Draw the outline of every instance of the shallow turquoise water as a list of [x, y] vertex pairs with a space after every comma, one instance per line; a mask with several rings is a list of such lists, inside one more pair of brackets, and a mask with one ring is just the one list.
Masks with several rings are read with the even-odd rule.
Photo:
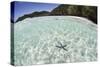
[[[28, 18], [24, 20], [17, 23], [15, 23], [14, 30], [14, 43], [15, 51], [14, 49], [15, 55], [14, 54], [15, 61], [15, 65], [25, 65], [40, 64], [44, 64], [59, 63], [76, 62], [97, 61], [97, 26], [90, 21], [86, 19], [78, 17], [66, 16], [46, 16], [44, 17]], [[66, 47], [63, 47], [67, 50], [62, 49], [64, 48], [59, 48], [55, 46], [60, 46], [59, 42], [60, 44], [61, 42], [62, 46], [66, 45]]]

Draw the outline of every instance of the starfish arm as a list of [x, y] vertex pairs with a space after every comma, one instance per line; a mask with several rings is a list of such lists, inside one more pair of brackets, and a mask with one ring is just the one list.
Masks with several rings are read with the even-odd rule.
[[61, 48], [60, 46], [56, 46], [56, 47]]
[[69, 51], [67, 49], [63, 48], [65, 51]]

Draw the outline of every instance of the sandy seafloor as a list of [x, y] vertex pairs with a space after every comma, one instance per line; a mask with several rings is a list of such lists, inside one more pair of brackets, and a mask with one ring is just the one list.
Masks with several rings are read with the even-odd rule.
[[[46, 16], [42, 17], [28, 18], [22, 21], [20, 21], [14, 24], [14, 64], [19, 66], [20, 65], [25, 65], [42, 64], [46, 64], [59, 63], [80, 62], [97, 61], [97, 25], [88, 20], [84, 18], [72, 16]], [[60, 47], [63, 46], [64, 46], [64, 48]]]

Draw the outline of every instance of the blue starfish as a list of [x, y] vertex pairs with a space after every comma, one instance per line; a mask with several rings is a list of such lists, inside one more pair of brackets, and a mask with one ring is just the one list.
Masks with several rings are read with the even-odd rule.
[[59, 44], [60, 45], [55, 47], [61, 48], [66, 51], [68, 50], [65, 48], [67, 45], [62, 45], [62, 43], [58, 41]]

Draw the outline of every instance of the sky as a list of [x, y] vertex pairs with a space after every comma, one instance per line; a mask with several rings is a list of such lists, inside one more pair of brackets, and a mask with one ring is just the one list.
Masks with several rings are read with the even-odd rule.
[[[49, 11], [50, 12], [51, 11], [59, 5], [60, 4], [53, 4], [47, 3], [43, 3], [29, 2], [20, 2], [16, 1], [12, 3], [15, 5], [12, 6], [11, 4], [11, 16], [15, 19], [14, 20], [15, 22], [18, 18], [19, 17], [24, 16], [22, 15], [27, 14], [37, 11]], [[14, 8], [12, 9], [13, 6]], [[15, 16], [12, 16], [13, 15]]]

